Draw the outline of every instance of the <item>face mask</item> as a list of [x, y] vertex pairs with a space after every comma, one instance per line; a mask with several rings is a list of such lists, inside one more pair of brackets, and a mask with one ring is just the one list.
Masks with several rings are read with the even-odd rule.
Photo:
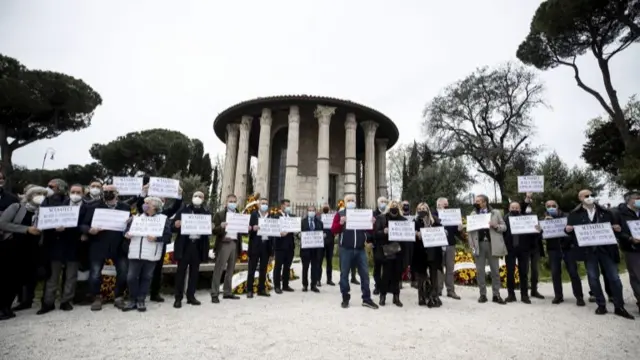
[[316, 213], [312, 211], [309, 211], [308, 213], [308, 217], [310, 218], [314, 218], [316, 215]]
[[398, 214], [399, 210], [396, 208], [392, 208], [388, 211], [393, 215], [394, 215], [394, 216]]
[[329, 209], [330, 210], [328, 207], [324, 207], [326, 208], [323, 208], [323, 213], [325, 214], [329, 213]]
[[103, 196], [106, 201], [111, 201], [115, 199], [116, 195], [115, 193], [111, 191], [106, 191]]
[[199, 197], [193, 197], [192, 200], [192, 204], [195, 206], [200, 206], [204, 200]]
[[89, 191], [92, 196], [96, 196], [100, 195], [101, 191], [101, 189], [97, 188], [90, 188], [90, 191]]
[[583, 201], [586, 205], [590, 205], [594, 204], [595, 200], [593, 197], [587, 197], [589, 198], [585, 198]]
[[39, 205], [44, 201], [45, 197], [46, 196], [41, 195], [37, 195], [32, 198], [31, 202], [36, 205]]
[[82, 195], [76, 194], [70, 194], [70, 198], [71, 202], [76, 203], [77, 203], [82, 200]]
[[47, 195], [45, 196], [50, 197], [54, 195], [54, 192], [51, 188], [47, 188]]
[[410, 210], [409, 205], [403, 205], [403, 211], [408, 212]]
[[555, 208], [547, 208], [546, 210], [549, 215], [553, 216], [557, 215], [557, 209]]
[[480, 210], [481, 208], [480, 204], [474, 203], [474, 205], [473, 205], [476, 210]]
[[426, 211], [419, 211], [418, 213], [418, 217], [422, 218], [426, 217], [427, 213]]
[[143, 212], [148, 212], [148, 211], [150, 208], [151, 207], [147, 204], [143, 204], [142, 208]]
[[638, 200], [635, 200], [634, 205], [635, 208], [640, 209], [640, 199], [636, 199]]
[[386, 208], [386, 203], [380, 203], [379, 202], [378, 207], [381, 211], [384, 211]]
[[510, 211], [510, 215], [512, 216], [516, 216], [520, 215], [520, 212], [518, 211], [512, 211], [514, 210]]
[[525, 211], [525, 213], [530, 214], [532, 212], [531, 207], [527, 207]]
[[284, 211], [285, 213], [290, 214], [291, 212], [291, 208], [290, 206], [286, 206]]
[[355, 209], [356, 207], [356, 203], [353, 201], [349, 201], [348, 203], [347, 201], [346, 208], [349, 209]]
[[232, 211], [235, 211], [237, 207], [237, 204], [234, 202], [230, 202], [227, 204], [227, 208]]
[[263, 203], [260, 207], [260, 211], [264, 213], [265, 212], [268, 210], [268, 205], [264, 204]]

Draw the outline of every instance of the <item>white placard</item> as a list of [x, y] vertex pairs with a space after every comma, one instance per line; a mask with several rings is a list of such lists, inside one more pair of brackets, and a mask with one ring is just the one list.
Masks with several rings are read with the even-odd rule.
[[629, 220], [631, 221], [627, 221], [627, 223], [631, 233], [631, 236], [636, 239], [640, 239], [640, 220]]
[[538, 219], [536, 215], [522, 215], [518, 216], [509, 216], [510, 233], [514, 235], [538, 233], [538, 230], [536, 230], [536, 225], [538, 225]]
[[461, 209], [457, 208], [451, 209], [437, 209], [438, 215], [439, 220], [440, 218], [440, 223], [444, 226], [457, 226], [462, 224], [462, 220]]
[[373, 230], [373, 211], [369, 209], [346, 209], [346, 229], [351, 230]]
[[579, 247], [597, 246], [604, 245], [613, 245], [617, 244], [617, 241], [611, 225], [608, 221], [605, 223], [600, 223], [584, 225], [574, 225], [574, 230]]
[[324, 248], [324, 231], [306, 231], [301, 233], [301, 249], [310, 248]]
[[284, 216], [279, 218], [280, 222], [280, 224], [281, 232], [290, 233], [296, 233], [301, 232], [301, 218], [299, 217], [284, 217]]
[[425, 248], [432, 247], [440, 247], [449, 245], [445, 230], [443, 227], [439, 226], [437, 227], [429, 227], [421, 228], [420, 231], [423, 244]]
[[113, 184], [116, 188], [119, 195], [140, 195], [143, 185], [143, 177], [113, 177]]
[[131, 225], [127, 233], [132, 236], [153, 236], [159, 238], [163, 236], [164, 231], [167, 218], [165, 215], [160, 214], [153, 216], [135, 216], [132, 221]]
[[37, 228], [40, 230], [54, 229], [59, 227], [70, 228], [74, 228], [78, 226], [78, 222], [80, 206], [54, 206], [50, 207], [39, 207], [38, 213]]
[[261, 236], [265, 236], [280, 237], [281, 229], [280, 220], [275, 218], [259, 218], [258, 221], [259, 231], [258, 229], [257, 235]]
[[518, 176], [517, 180], [518, 182], [518, 193], [525, 193], [529, 192], [536, 193], [540, 193], [544, 192], [544, 176], [540, 175], [535, 175], [531, 176]]
[[323, 228], [326, 229], [331, 229], [332, 224], [335, 216], [335, 213], [330, 213], [324, 214], [324, 212], [321, 216], [321, 220], [323, 223]]
[[411, 222], [415, 221], [416, 216], [412, 215], [403, 215], [404, 218], [408, 220], [407, 221]]
[[91, 227], [103, 230], [116, 231], [124, 231], [126, 227], [128, 218], [131, 216], [130, 212], [121, 210], [107, 209], [102, 208], [98, 208], [94, 210], [91, 225]]
[[227, 235], [232, 234], [236, 234], [240, 233], [244, 234], [248, 232], [250, 220], [250, 215], [248, 214], [231, 213], [227, 213], [226, 218], [226, 226], [225, 230], [227, 233]]
[[545, 220], [540, 221], [540, 225], [543, 231], [542, 236], [543, 234], [543, 239], [551, 239], [555, 238], [566, 237], [565, 228], [567, 224], [567, 219], [565, 216], [564, 218], [560, 218]]
[[467, 216], [466, 221], [467, 219], [467, 231], [476, 231], [490, 228], [489, 224], [491, 220], [491, 216], [490, 212], [485, 214], [476, 214]]
[[154, 177], [150, 177], [149, 181], [148, 196], [160, 197], [163, 198], [173, 198], [175, 199], [180, 198], [179, 191], [180, 186], [179, 184], [179, 180], [167, 178]]
[[212, 235], [212, 229], [211, 214], [181, 214], [180, 231], [180, 235]]
[[414, 222], [408, 221], [392, 221], [394, 220], [388, 222], [388, 235], [389, 241], [398, 241], [407, 242], [416, 240], [415, 226]]

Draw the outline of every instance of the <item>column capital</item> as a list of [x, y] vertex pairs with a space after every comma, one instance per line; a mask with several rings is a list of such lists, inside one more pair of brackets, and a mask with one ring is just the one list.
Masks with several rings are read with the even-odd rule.
[[231, 124], [227, 124], [226, 128], [229, 135], [234, 135], [238, 133], [240, 126], [239, 124], [235, 123], [229, 123]]
[[378, 127], [378, 123], [370, 120], [366, 121], [364, 121], [360, 123], [360, 124], [365, 132], [365, 136], [371, 137], [375, 137], [375, 134]]
[[299, 107], [297, 106], [291, 106], [290, 109], [288, 117], [288, 120], [289, 124], [296, 123], [298, 123], [299, 125], [300, 120]]
[[355, 130], [357, 127], [356, 117], [354, 113], [348, 113], [346, 116], [345, 125], [345, 129], [348, 130]]
[[315, 117], [319, 119], [324, 118], [329, 118], [329, 120], [334, 113], [335, 113], [336, 107], [333, 107], [321, 105], [317, 105], [316, 109], [314, 113]]
[[267, 108], [263, 108], [262, 111], [262, 113], [260, 119], [260, 125], [263, 126], [271, 126], [272, 122], [272, 114], [271, 109]]
[[389, 140], [386, 138], [376, 138], [375, 141], [377, 146], [381, 148], [384, 148], [385, 150], [385, 152], [388, 145]]
[[248, 131], [250, 130], [253, 119], [253, 117], [247, 115], [243, 115], [241, 119], [240, 128], [241, 131]]

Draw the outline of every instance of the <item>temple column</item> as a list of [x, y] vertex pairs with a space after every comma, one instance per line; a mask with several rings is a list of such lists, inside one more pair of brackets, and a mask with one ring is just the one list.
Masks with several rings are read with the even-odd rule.
[[239, 124], [228, 124], [226, 127], [226, 147], [224, 168], [222, 175], [222, 179], [220, 204], [225, 204], [228, 195], [234, 192], [235, 179], [236, 165], [238, 146]]
[[299, 131], [300, 115], [298, 106], [291, 106], [288, 118], [288, 134], [287, 145], [286, 162], [285, 185], [284, 194], [285, 198], [293, 202], [295, 201], [297, 188], [298, 164]]
[[387, 197], [387, 189], [386, 166], [386, 153], [388, 145], [388, 139], [379, 138], [375, 140], [376, 147], [377, 167], [376, 166], [377, 174], [377, 184], [378, 196], [382, 196]]
[[249, 137], [253, 118], [250, 116], [243, 116], [241, 120], [238, 147], [237, 164], [235, 178], [235, 185], [234, 192], [238, 201], [238, 209], [242, 210], [246, 204], [245, 203], [246, 198], [247, 176], [249, 157]]
[[317, 190], [316, 204], [320, 206], [328, 201], [329, 191], [329, 171], [330, 163], [329, 159], [330, 133], [330, 128], [331, 116], [335, 113], [336, 107], [331, 107], [318, 105], [315, 112], [315, 115], [318, 120], [319, 129], [318, 130], [318, 144], [317, 167], [317, 177], [316, 192]]
[[376, 167], [375, 160], [375, 136], [378, 125], [375, 121], [365, 121], [360, 123], [365, 133], [365, 173], [364, 177], [365, 183], [365, 198], [364, 203], [359, 207], [375, 209], [376, 207], [376, 175], [375, 171]]
[[356, 166], [356, 132], [357, 124], [355, 114], [350, 113], [346, 115], [345, 126], [345, 158], [344, 181], [344, 195], [355, 195], [357, 190], [356, 179], [357, 181]]
[[259, 136], [258, 159], [258, 163], [256, 179], [256, 191], [263, 197], [267, 197], [268, 193], [269, 175], [269, 165], [272, 118], [272, 114], [270, 109], [264, 107], [260, 120], [260, 131]]

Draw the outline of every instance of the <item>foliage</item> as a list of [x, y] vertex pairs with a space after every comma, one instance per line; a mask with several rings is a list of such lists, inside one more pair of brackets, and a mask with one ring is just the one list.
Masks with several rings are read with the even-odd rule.
[[15, 59], [0, 54], [0, 146], [2, 171], [7, 175], [7, 181], [11, 181], [13, 169], [12, 156], [14, 151], [38, 140], [54, 138], [65, 132], [81, 130], [89, 126], [95, 110], [102, 102], [101, 96], [82, 80], [61, 73], [38, 70], [29, 70]]
[[[630, 150], [637, 146], [638, 139], [630, 134], [616, 91], [613, 86], [611, 78], [610, 59], [627, 48], [639, 39], [640, 5], [637, 0], [549, 0], [542, 3], [537, 10], [531, 22], [530, 32], [517, 51], [517, 57], [526, 64], [545, 70], [562, 65], [572, 68], [577, 85], [596, 99], [605, 110], [618, 129], [625, 149]], [[583, 82], [576, 61], [577, 57], [589, 51], [594, 56], [600, 69], [608, 101], [596, 90]]]
[[218, 209], [220, 204], [219, 193], [218, 189], [219, 189], [221, 177], [220, 176], [220, 171], [218, 165], [216, 165], [213, 170], [213, 174], [210, 188], [209, 199], [210, 208], [213, 210]]
[[[534, 129], [529, 113], [537, 106], [542, 104], [543, 87], [538, 81], [535, 74], [522, 67], [509, 63], [494, 69], [481, 68], [462, 80], [446, 88], [443, 93], [432, 100], [424, 110], [424, 130], [432, 140], [434, 154], [452, 158], [461, 157], [476, 164], [479, 172], [494, 180], [500, 188], [501, 194], [505, 194], [505, 184], [511, 164], [515, 156], [530, 157], [534, 155], [537, 149], [527, 146]], [[503, 202], [508, 199], [503, 195]]]
[[46, 185], [51, 179], [58, 178], [65, 180], [70, 185], [77, 183], [84, 185], [89, 184], [92, 180], [97, 179], [103, 180], [107, 175], [103, 167], [99, 164], [95, 162], [87, 165], [69, 165], [67, 168], [54, 170], [27, 169], [22, 167], [15, 167], [12, 177], [13, 182], [10, 191], [17, 193], [22, 193], [25, 186], [29, 184], [33, 184]]
[[397, 145], [387, 152], [387, 168], [388, 190], [389, 198], [396, 198], [402, 194], [403, 184], [404, 180], [403, 175], [407, 174], [404, 168], [405, 163], [406, 145], [401, 145]]
[[182, 197], [186, 203], [190, 202], [193, 196], [196, 191], [200, 191], [207, 195], [208, 184], [198, 175], [190, 175], [182, 176], [181, 173], [177, 173], [170, 177], [176, 179], [180, 181], [180, 186], [182, 187], [183, 191]]

